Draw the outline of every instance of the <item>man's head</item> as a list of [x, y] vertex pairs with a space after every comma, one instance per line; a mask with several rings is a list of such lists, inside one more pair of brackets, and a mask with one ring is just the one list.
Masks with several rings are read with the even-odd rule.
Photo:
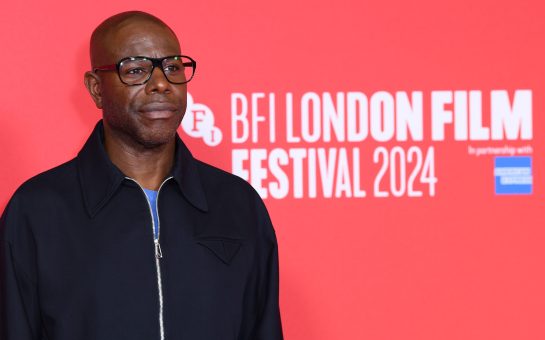
[[123, 58], [139, 56], [158, 58], [180, 54], [180, 45], [174, 32], [158, 18], [143, 12], [124, 12], [108, 18], [96, 28], [92, 35], [90, 45], [90, 55], [93, 72], [89, 71], [85, 75], [85, 83], [97, 107], [102, 109], [106, 136], [137, 146], [148, 148], [159, 146], [172, 141], [186, 108], [187, 84], [174, 84], [168, 81], [160, 67], [155, 67], [147, 83], [131, 86], [122, 82], [115, 68], [110, 70], [99, 69], [104, 66], [116, 64]]

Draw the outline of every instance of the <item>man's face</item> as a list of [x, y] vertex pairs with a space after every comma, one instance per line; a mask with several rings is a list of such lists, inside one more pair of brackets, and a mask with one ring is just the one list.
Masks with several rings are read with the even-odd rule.
[[[135, 143], [144, 147], [150, 148], [162, 145], [172, 140], [185, 112], [186, 106], [187, 89], [186, 84], [178, 85], [169, 83], [160, 68], [155, 68], [151, 77], [148, 82], [142, 85], [129, 86], [122, 83], [115, 71], [97, 72], [101, 80], [100, 85], [104, 123], [108, 133], [129, 143]], [[101, 64], [97, 66], [117, 63], [122, 58], [133, 56], [144, 56], [157, 58], [180, 54], [180, 48], [176, 38], [169, 29], [154, 23], [143, 21], [126, 23], [115, 32], [106, 37], [104, 43], [104, 53], [99, 59]]]

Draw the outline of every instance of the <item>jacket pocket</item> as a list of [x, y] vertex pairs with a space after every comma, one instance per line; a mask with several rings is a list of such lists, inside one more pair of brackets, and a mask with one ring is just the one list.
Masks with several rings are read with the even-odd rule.
[[216, 238], [197, 239], [197, 243], [207, 248], [218, 258], [224, 263], [228, 265], [230, 264], [242, 245], [240, 241], [231, 239]]

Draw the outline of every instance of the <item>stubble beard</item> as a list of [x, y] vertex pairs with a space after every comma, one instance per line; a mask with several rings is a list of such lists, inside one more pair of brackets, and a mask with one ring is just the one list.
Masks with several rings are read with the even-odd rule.
[[159, 121], [152, 124], [156, 126], [149, 126], [141, 121], [138, 112], [121, 113], [120, 108], [105, 105], [103, 108], [103, 115], [104, 123], [107, 124], [113, 135], [112, 137], [125, 144], [134, 148], [149, 150], [159, 148], [173, 141], [177, 133], [177, 129], [180, 125], [183, 115], [177, 115], [168, 121]]

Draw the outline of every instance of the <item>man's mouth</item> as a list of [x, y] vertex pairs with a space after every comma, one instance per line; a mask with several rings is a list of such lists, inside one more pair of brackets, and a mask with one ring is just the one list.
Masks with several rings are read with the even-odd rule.
[[141, 114], [150, 119], [166, 119], [171, 117], [176, 114], [179, 110], [177, 106], [173, 105], [174, 104], [157, 102], [155, 103], [151, 103], [143, 105], [139, 110]]

